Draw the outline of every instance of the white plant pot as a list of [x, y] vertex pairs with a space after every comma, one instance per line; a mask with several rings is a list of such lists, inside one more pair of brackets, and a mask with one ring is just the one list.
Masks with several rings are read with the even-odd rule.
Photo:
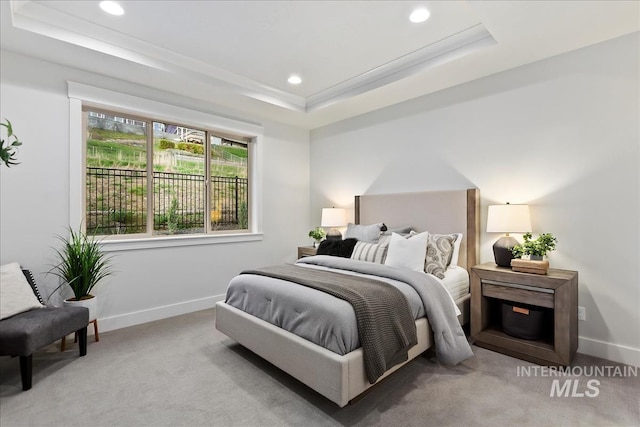
[[63, 305], [66, 306], [85, 307], [89, 309], [89, 321], [93, 321], [93, 320], [97, 319], [97, 308], [98, 310], [97, 301], [97, 297], [89, 294], [89, 298], [78, 301], [67, 299], [63, 301]]

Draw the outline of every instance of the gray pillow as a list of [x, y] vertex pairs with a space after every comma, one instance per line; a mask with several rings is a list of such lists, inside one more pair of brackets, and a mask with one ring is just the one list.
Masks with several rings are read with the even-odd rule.
[[408, 238], [418, 233], [411, 229], [411, 227], [403, 227], [399, 228], [390, 229], [382, 233], [379, 239], [378, 244], [390, 245], [389, 244], [393, 233], [397, 234], [405, 238]]
[[362, 242], [373, 243], [377, 243], [381, 234], [381, 230], [384, 224], [382, 223], [375, 224], [369, 225], [364, 225], [349, 223], [345, 232], [344, 237], [345, 239], [350, 238], [354, 238]]
[[406, 235], [410, 233], [412, 231], [412, 227], [410, 226], [404, 226], [406, 227], [401, 227], [389, 228], [381, 234], [390, 236], [394, 233], [402, 235]]

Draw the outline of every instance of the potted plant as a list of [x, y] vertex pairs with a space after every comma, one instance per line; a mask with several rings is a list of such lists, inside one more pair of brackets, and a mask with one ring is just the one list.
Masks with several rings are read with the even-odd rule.
[[95, 320], [97, 316], [97, 298], [90, 293], [96, 285], [103, 279], [112, 274], [111, 259], [102, 250], [99, 241], [81, 231], [75, 231], [69, 227], [69, 237], [56, 236], [63, 244], [61, 249], [56, 249], [58, 263], [49, 271], [63, 281], [53, 292], [55, 292], [67, 284], [72, 291], [73, 297], [66, 299], [64, 303], [70, 305], [80, 305], [89, 308], [90, 314], [90, 321]]
[[320, 227], [316, 227], [316, 228], [310, 231], [308, 235], [315, 240], [313, 246], [316, 247], [319, 242], [326, 236], [326, 231], [322, 228]]
[[542, 260], [547, 253], [554, 250], [558, 240], [550, 233], [546, 233], [540, 234], [538, 238], [531, 241], [532, 235], [529, 231], [523, 235], [524, 242], [513, 247], [512, 252], [515, 258], [521, 258], [525, 255], [529, 255], [529, 260]]
[[5, 127], [7, 131], [7, 144], [5, 147], [5, 140], [0, 138], [0, 159], [8, 168], [12, 165], [17, 165], [16, 159], [15, 154], [16, 156], [15, 148], [22, 145], [18, 138], [13, 132], [12, 126], [9, 120], [5, 119], [5, 123], [0, 123], [0, 126]]

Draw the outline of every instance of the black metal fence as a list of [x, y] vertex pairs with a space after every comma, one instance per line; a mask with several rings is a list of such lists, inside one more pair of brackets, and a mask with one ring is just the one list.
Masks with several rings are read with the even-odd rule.
[[[203, 175], [162, 172], [153, 172], [153, 229], [156, 234], [203, 233], [205, 221], [210, 221], [212, 230], [248, 229], [248, 182], [247, 178], [211, 176], [211, 210], [208, 216], [205, 212], [205, 180]], [[86, 226], [89, 233], [97, 235], [144, 233], [147, 229], [147, 171], [140, 170], [88, 167], [86, 183]]]

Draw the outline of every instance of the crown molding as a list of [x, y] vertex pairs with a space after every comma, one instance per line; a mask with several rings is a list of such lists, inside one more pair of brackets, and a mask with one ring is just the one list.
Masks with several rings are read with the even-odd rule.
[[33, 1], [23, 1], [11, 0], [11, 22], [14, 27], [50, 38], [81, 47], [158, 70], [183, 76], [233, 94], [238, 94], [289, 110], [309, 113], [319, 110], [467, 55], [498, 43], [482, 24], [478, 24], [419, 49], [305, 98], [273, 87], [201, 61], [127, 35], [109, 28], [88, 22]]
[[410, 76], [470, 54], [486, 47], [495, 45], [497, 42], [481, 23], [433, 43], [336, 85], [306, 98], [306, 111], [311, 112], [378, 88]]

